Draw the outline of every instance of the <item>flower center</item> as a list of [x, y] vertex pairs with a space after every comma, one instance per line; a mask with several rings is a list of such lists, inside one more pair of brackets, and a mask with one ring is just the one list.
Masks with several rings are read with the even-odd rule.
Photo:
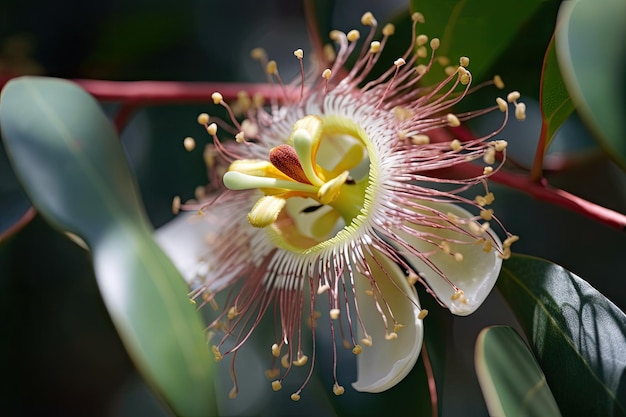
[[253, 226], [266, 228], [277, 246], [296, 252], [309, 252], [325, 242], [338, 236], [342, 226], [357, 225], [360, 214], [364, 216], [366, 192], [370, 184], [372, 159], [371, 144], [365, 131], [350, 119], [334, 115], [317, 116], [307, 115], [295, 123], [291, 134], [286, 142], [270, 150], [267, 160], [235, 160], [223, 178], [224, 185], [232, 190], [258, 189], [264, 194], [248, 214], [248, 220]]

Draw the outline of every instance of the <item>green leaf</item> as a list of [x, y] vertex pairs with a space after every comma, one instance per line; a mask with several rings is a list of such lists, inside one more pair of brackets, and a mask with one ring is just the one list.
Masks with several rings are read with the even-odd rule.
[[[426, 23], [418, 25], [418, 33], [424, 33], [431, 37], [440, 37], [441, 45], [437, 52], [437, 56], [445, 56], [449, 58], [452, 65], [458, 65], [458, 58], [467, 55], [470, 59], [470, 70], [475, 80], [490, 78], [493, 74], [486, 73], [513, 40], [518, 32], [544, 4], [544, 0], [519, 1], [509, 0], [498, 1], [496, 5], [492, 0], [412, 0], [412, 10], [423, 13]], [[426, 84], [440, 81], [443, 73], [436, 71], [436, 65], [435, 70], [428, 73], [425, 78]]]
[[560, 10], [556, 34], [556, 49], [565, 84], [574, 103], [581, 117], [602, 145], [616, 162], [626, 169], [626, 94], [624, 79], [626, 75], [626, 26], [623, 21], [626, 14], [626, 3], [622, 0], [606, 0], [600, 3], [594, 0], [577, 0], [563, 3]]
[[612, 303], [582, 279], [557, 265], [537, 258], [515, 255], [505, 263], [497, 285], [518, 319], [545, 374], [548, 383], [563, 415], [583, 415], [622, 416], [626, 414], [626, 315]]
[[544, 417], [561, 415], [557, 405], [546, 382], [544, 374], [526, 345], [514, 329], [507, 326], [496, 326], [481, 330], [477, 339], [475, 353], [476, 370], [484, 397], [491, 415], [504, 416]]
[[564, 123], [574, 110], [574, 106], [568, 93], [562, 78], [557, 58], [554, 36], [553, 36], [546, 52], [543, 67], [541, 83], [540, 104], [542, 115], [542, 135], [545, 135], [545, 144], [544, 153], [548, 148], [550, 143], [559, 127]]
[[213, 362], [204, 339], [204, 324], [187, 297], [187, 286], [169, 259], [155, 243], [123, 151], [114, 129], [94, 99], [75, 84], [65, 80], [39, 77], [24, 77], [9, 81], [0, 97], [0, 124], [6, 149], [15, 171], [32, 203], [49, 222], [61, 230], [74, 233], [85, 240], [91, 250], [98, 284], [107, 309], [135, 365], [178, 415], [215, 415], [213, 396]]

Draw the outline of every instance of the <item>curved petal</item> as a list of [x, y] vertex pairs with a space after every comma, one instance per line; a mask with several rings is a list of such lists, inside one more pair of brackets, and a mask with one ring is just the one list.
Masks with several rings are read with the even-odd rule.
[[[357, 357], [357, 381], [352, 384], [356, 391], [376, 393], [389, 389], [401, 381], [412, 369], [419, 355], [423, 339], [423, 322], [418, 317], [420, 312], [419, 303], [414, 287], [409, 285], [405, 276], [397, 265], [381, 253], [374, 252], [374, 257], [366, 255], [367, 261], [382, 296], [397, 320], [404, 327], [398, 331], [396, 339], [386, 340], [384, 323], [380, 313], [377, 309], [373, 297], [366, 294], [365, 290], [372, 290], [368, 278], [357, 273], [355, 277], [356, 298], [359, 308], [359, 314], [373, 343], [371, 347], [362, 346], [362, 351]], [[393, 331], [393, 322], [390, 318], [389, 309], [382, 307], [391, 328], [389, 331]], [[363, 330], [359, 327], [359, 340], [363, 337]], [[384, 300], [378, 299], [381, 304]]]
[[[402, 253], [406, 258], [417, 270], [437, 296], [450, 310], [454, 314], [461, 316], [469, 315], [479, 307], [490, 293], [497, 279], [501, 268], [502, 260], [495, 249], [485, 252], [482, 244], [477, 244], [473, 238], [462, 233], [446, 228], [436, 229], [431, 227], [409, 224], [411, 228], [419, 232], [435, 233], [443, 238], [454, 239], [465, 243], [450, 243], [450, 249], [452, 253], [458, 252], [463, 255], [463, 261], [457, 261], [454, 257], [439, 250], [429, 258], [445, 275], [449, 280], [462, 290], [467, 298], [466, 302], [454, 301], [450, 298], [455, 294], [453, 289], [441, 276], [418, 257], [407, 253]], [[424, 205], [437, 210], [444, 214], [451, 213], [461, 218], [472, 218], [472, 214], [466, 210], [453, 204], [420, 202]], [[411, 246], [421, 252], [433, 251], [433, 245], [418, 238], [404, 231], [396, 230], [398, 234]], [[487, 233], [491, 234], [495, 241], [495, 246], [501, 247], [501, 243], [496, 234], [488, 228]], [[468, 226], [462, 226], [468, 231]]]
[[170, 258], [176, 267], [187, 282], [191, 282], [198, 274], [198, 269], [202, 264], [202, 259], [207, 247], [205, 243], [207, 234], [211, 232], [214, 228], [211, 222], [206, 221], [192, 212], [181, 214], [166, 224], [155, 231], [155, 238], [157, 242], [163, 250]]

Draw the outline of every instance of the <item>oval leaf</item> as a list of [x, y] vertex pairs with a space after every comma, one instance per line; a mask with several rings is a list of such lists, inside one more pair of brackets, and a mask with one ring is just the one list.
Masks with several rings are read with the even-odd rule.
[[626, 48], [626, 25], [623, 20], [626, 15], [626, 3], [622, 0], [607, 0], [600, 4], [594, 0], [565, 1], [560, 8], [556, 36], [556, 49], [565, 84], [582, 118], [596, 137], [617, 163], [626, 169], [626, 97], [624, 91]]
[[563, 415], [586, 415], [621, 416], [626, 415], [626, 315], [612, 303], [582, 279], [557, 265], [537, 258], [515, 255], [505, 263], [497, 285], [518, 319], [545, 374], [549, 385]]
[[555, 44], [553, 36], [546, 52], [543, 65], [541, 82], [540, 103], [542, 118], [542, 127], [541, 134], [545, 136], [544, 140], [539, 143], [545, 143], [544, 152], [548, 149], [550, 143], [559, 127], [564, 123], [574, 110], [574, 106], [568, 93], [562, 78], [557, 58]]
[[490, 415], [511, 417], [515, 416], [536, 417], [561, 416], [557, 405], [548, 386], [544, 375], [532, 354], [523, 341], [513, 328], [506, 326], [496, 326], [481, 330], [477, 339], [475, 353], [475, 362], [477, 375]]
[[25, 77], [9, 81], [0, 97], [0, 124], [6, 149], [15, 171], [32, 203], [45, 218], [61, 230], [72, 232], [87, 242], [92, 252], [97, 279], [105, 304], [128, 351], [138, 368], [178, 415], [215, 415], [213, 406], [212, 363], [204, 337], [204, 324], [187, 297], [187, 286], [171, 262], [155, 243], [123, 151], [114, 129], [94, 99], [75, 84], [65, 80], [39, 77]]
[[[470, 65], [469, 69], [476, 80], [483, 79], [490, 68], [513, 40], [520, 29], [543, 6], [544, 0], [514, 1], [499, 2], [496, 7], [491, 0], [412, 0], [412, 10], [423, 14], [425, 18], [425, 23], [418, 26], [419, 31], [433, 37], [440, 37], [441, 45], [437, 52], [438, 55], [450, 58], [450, 64], [457, 65], [460, 56], [470, 56]], [[434, 83], [441, 80], [443, 72], [432, 71], [425, 75], [426, 84]]]

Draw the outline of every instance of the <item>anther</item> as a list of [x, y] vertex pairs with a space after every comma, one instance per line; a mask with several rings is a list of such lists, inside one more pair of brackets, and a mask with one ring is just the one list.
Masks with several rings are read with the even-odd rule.
[[271, 352], [274, 357], [279, 357], [280, 355], [280, 347], [277, 345], [279, 344], [273, 344], [271, 347]]
[[494, 144], [494, 148], [497, 152], [501, 152], [508, 147], [508, 142], [504, 140], [497, 140], [493, 142], [492, 143]]
[[282, 389], [282, 385], [280, 380], [273, 380], [271, 384], [273, 391], [278, 391]]
[[395, 25], [391, 24], [393, 23], [389, 23], [385, 25], [382, 31], [382, 34], [387, 37], [390, 36], [392, 36], [395, 32]]
[[488, 148], [483, 156], [483, 161], [487, 164], [491, 165], [495, 163], [495, 149], [490, 147], [491, 148]]
[[483, 171], [483, 175], [490, 175], [494, 171], [493, 167], [489, 166], [485, 167], [484, 167]]
[[525, 103], [521, 102], [522, 103], [517, 103], [515, 107], [515, 115], [516, 119], [521, 121], [525, 120], [526, 116], [526, 107]]
[[396, 332], [390, 332], [386, 334], [385, 337], [386, 340], [393, 340], [397, 339], [398, 336]]
[[421, 34], [416, 37], [416, 42], [417, 46], [421, 46], [425, 45], [428, 41], [428, 36], [424, 34]]
[[291, 400], [295, 401], [299, 401], [301, 397], [298, 393], [293, 393], [290, 398], [291, 398]]
[[272, 60], [268, 62], [266, 66], [266, 73], [269, 75], [273, 75], [277, 73], [277, 64], [275, 60]]
[[428, 135], [419, 134], [421, 135], [417, 135], [411, 136], [411, 142], [415, 145], [425, 145], [430, 143], [430, 139]]
[[338, 41], [341, 39], [342, 35], [346, 35], [344, 33], [338, 30], [332, 30], [329, 34], [329, 38], [334, 41]]
[[438, 49], [440, 46], [440, 42], [439, 38], [433, 38], [430, 42], [430, 47], [434, 50]]
[[459, 289], [451, 296], [451, 300], [454, 301], [458, 300], [459, 299], [464, 296], [464, 291]]
[[372, 13], [368, 11], [363, 14], [361, 18], [361, 23], [366, 26], [371, 26], [371, 25], [376, 23], [376, 21]]
[[373, 41], [370, 43], [370, 47], [369, 52], [373, 54], [379, 52], [380, 48], [380, 44], [381, 45], [379, 41]]
[[457, 67], [453, 66], [446, 66], [444, 69], [444, 73], [448, 76], [450, 76], [456, 72], [458, 71]]
[[333, 386], [333, 393], [337, 396], [344, 394], [345, 391], [343, 386], [341, 386], [336, 383]]
[[496, 102], [501, 112], [506, 112], [508, 107], [508, 106], [505, 100], [500, 97], [498, 97], [497, 99], [496, 97]]
[[357, 30], [353, 29], [348, 32], [346, 36], [347, 36], [348, 41], [353, 42], [357, 41], [360, 37], [360, 32]]
[[411, 271], [407, 277], [407, 280], [410, 285], [414, 285], [418, 282], [419, 276], [412, 272]]
[[219, 348], [215, 345], [214, 344], [211, 348], [212, 352], [214, 355], [216, 361], [218, 362], [222, 360], [223, 358], [222, 354], [220, 353]]
[[454, 253], [454, 255], [455, 261], [459, 262], [463, 261], [463, 255], [459, 252], [458, 252]]
[[362, 347], [358, 344], [353, 347], [352, 352], [353, 354], [358, 355], [361, 353], [362, 353]]
[[518, 99], [519, 99], [521, 95], [520, 94], [518, 91], [511, 91], [507, 96], [507, 100], [509, 103], [513, 103]]
[[207, 126], [207, 130], [208, 134], [212, 136], [216, 135], [217, 131], [217, 126], [215, 123], [211, 123], [211, 124]]
[[218, 92], [214, 92], [211, 96], [212, 99], [215, 105], [220, 104], [223, 100], [223, 98], [222, 94]]
[[494, 84], [496, 87], [497, 88], [501, 90], [504, 89], [505, 85], [502, 79], [499, 75], [495, 75], [493, 79]]
[[427, 316], [429, 311], [426, 309], [422, 309], [418, 315], [418, 319], [422, 320]]
[[299, 59], [303, 59], [303, 50], [301, 49], [297, 49], [293, 52], [295, 57]]
[[428, 67], [426, 65], [420, 64], [415, 67], [415, 71], [416, 71], [418, 75], [422, 75], [427, 72]]
[[230, 321], [238, 315], [238, 312], [236, 306], [233, 306], [228, 310], [227, 317]]
[[399, 58], [394, 61], [394, 65], [399, 68], [400, 67], [406, 64], [406, 62], [403, 58]]
[[364, 338], [361, 339], [361, 343], [366, 346], [369, 347], [370, 347], [374, 344], [373, 343], [372, 339], [370, 335], [369, 335]]
[[340, 314], [340, 310], [338, 309], [331, 309], [329, 313], [331, 319], [336, 320], [339, 318]]
[[425, 46], [419, 46], [416, 51], [416, 54], [418, 58], [425, 58], [428, 56], [428, 52]]
[[273, 380], [277, 378], [280, 374], [280, 370], [277, 368], [271, 368], [273, 369], [268, 369], [265, 371], [265, 375], [268, 380]]
[[494, 211], [493, 209], [482, 209], [480, 213], [481, 219], [482, 217], [485, 221], [489, 221], [492, 220]]
[[296, 360], [292, 362], [294, 366], [304, 366], [308, 361], [308, 356], [301, 353], [299, 353], [298, 356], [297, 360]]
[[457, 127], [461, 125], [460, 121], [456, 115], [449, 113], [446, 115], [448, 126], [453, 127]]
[[229, 393], [228, 397], [232, 400], [233, 399], [235, 399], [237, 397], [238, 391], [236, 387], [233, 387]]
[[412, 21], [415, 22], [420, 23], [424, 23], [425, 21], [423, 14], [419, 12], [414, 12], [411, 17]]
[[262, 60], [266, 59], [267, 55], [265, 50], [262, 48], [259, 47], [252, 49], [250, 54], [253, 59], [258, 60]]
[[285, 368], [289, 368], [290, 364], [289, 359], [289, 355], [288, 353], [282, 356], [280, 361], [282, 366]]
[[413, 116], [412, 112], [407, 108], [403, 106], [397, 106], [392, 109], [393, 116], [394, 114], [395, 119], [401, 122], [408, 120]]
[[330, 286], [327, 284], [325, 284], [318, 287], [317, 294], [320, 295], [324, 293], [330, 289]]
[[331, 78], [332, 72], [330, 69], [325, 69], [322, 73], [322, 78], [329, 80]]
[[235, 139], [237, 143], [241, 143], [245, 142], [245, 135], [243, 131], [241, 131], [235, 135]]
[[[447, 66], [450, 64], [450, 60], [449, 57], [445, 56], [437, 56], [436, 59], [437, 63], [443, 67]], [[453, 66], [452, 68], [454, 68]]]
[[172, 205], [172, 210], [173, 214], [178, 214], [180, 210], [181, 204], [181, 200], [180, 196], [176, 196], [173, 198]]
[[206, 125], [209, 121], [210, 116], [206, 113], [201, 113], [200, 115], [199, 113], [197, 120], [198, 124], [202, 125]]
[[196, 144], [194, 138], [190, 137], [186, 137], [183, 142], [183, 145], [186, 150], [190, 152], [194, 149]]
[[455, 151], [459, 151], [462, 148], [461, 143], [458, 139], [454, 139], [454, 140], [450, 142], [450, 148]]
[[462, 57], [460, 57], [460, 65], [463, 67], [467, 67], [469, 64], [469, 58], [464, 56]]

